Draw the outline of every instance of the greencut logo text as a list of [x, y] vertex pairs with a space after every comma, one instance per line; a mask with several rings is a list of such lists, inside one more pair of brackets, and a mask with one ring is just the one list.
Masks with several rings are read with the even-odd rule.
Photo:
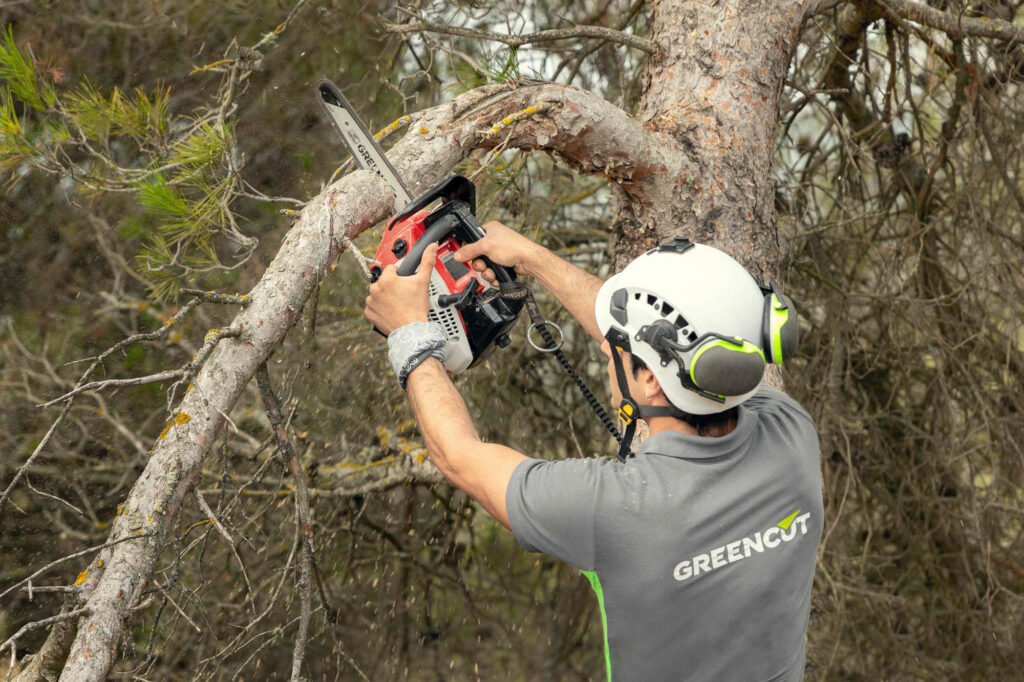
[[811, 513], [801, 514], [799, 509], [771, 527], [735, 541], [730, 542], [687, 560], [682, 561], [675, 566], [673, 576], [678, 581], [683, 581], [718, 569], [728, 564], [744, 560], [756, 554], [775, 549], [808, 533], [807, 521]]

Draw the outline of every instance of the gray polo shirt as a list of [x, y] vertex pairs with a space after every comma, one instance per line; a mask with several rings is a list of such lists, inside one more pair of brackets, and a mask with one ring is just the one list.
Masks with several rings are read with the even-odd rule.
[[725, 437], [705, 438], [674, 432], [655, 433], [642, 444], [637, 457], [624, 464], [609, 459], [527, 460], [517, 466], [507, 487], [507, 508], [512, 531], [525, 550], [553, 555], [582, 570], [597, 591], [604, 623], [608, 676], [616, 682], [631, 680], [800, 681], [805, 663], [805, 642], [817, 545], [821, 535], [823, 511], [818, 440], [811, 418], [800, 405], [780, 392], [764, 387], [740, 407], [737, 427]]

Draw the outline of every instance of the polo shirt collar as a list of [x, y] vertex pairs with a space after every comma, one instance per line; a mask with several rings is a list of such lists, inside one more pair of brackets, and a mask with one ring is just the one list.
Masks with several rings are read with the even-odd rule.
[[640, 446], [637, 455], [655, 454], [690, 459], [712, 458], [727, 454], [735, 450], [750, 438], [756, 423], [756, 415], [741, 405], [738, 409], [737, 425], [729, 434], [719, 437], [704, 437], [672, 430], [662, 431], [647, 438]]

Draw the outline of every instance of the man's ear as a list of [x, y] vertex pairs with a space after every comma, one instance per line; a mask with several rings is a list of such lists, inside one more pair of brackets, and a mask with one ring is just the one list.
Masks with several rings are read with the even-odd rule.
[[658, 380], [649, 368], [644, 368], [638, 372], [637, 379], [643, 390], [645, 400], [649, 400], [663, 395], [663, 391]]

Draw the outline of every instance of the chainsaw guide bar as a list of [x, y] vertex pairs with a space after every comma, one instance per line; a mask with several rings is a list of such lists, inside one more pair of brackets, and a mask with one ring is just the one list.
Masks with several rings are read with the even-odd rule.
[[355, 161], [360, 168], [373, 171], [390, 185], [396, 196], [395, 206], [405, 206], [412, 202], [413, 198], [398, 173], [355, 112], [352, 106], [337, 87], [328, 80], [321, 80], [317, 87], [320, 103], [344, 141]]

